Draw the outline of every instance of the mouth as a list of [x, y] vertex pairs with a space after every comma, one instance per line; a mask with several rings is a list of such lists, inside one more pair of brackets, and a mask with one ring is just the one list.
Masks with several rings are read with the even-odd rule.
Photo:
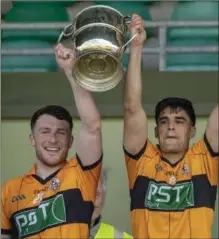
[[58, 147], [44, 147], [45, 150], [50, 153], [56, 153], [60, 151], [60, 148]]
[[175, 136], [168, 136], [167, 139], [177, 139], [177, 137]]

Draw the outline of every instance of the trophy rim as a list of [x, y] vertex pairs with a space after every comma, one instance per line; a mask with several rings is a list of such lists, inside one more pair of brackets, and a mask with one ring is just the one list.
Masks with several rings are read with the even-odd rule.
[[115, 12], [121, 16], [123, 19], [124, 17], [124, 16], [121, 12], [116, 9], [106, 5], [95, 5], [87, 7], [82, 10], [75, 16], [74, 21], [77, 20], [78, 17], [84, 12], [90, 9], [99, 8], [104, 8], [109, 9]]

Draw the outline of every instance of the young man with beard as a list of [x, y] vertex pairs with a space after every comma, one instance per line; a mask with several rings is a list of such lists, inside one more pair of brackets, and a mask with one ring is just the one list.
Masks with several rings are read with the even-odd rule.
[[[155, 135], [159, 142], [159, 146], [154, 146], [148, 138], [147, 129], [147, 117], [142, 105], [141, 61], [141, 57], [143, 45], [146, 38], [143, 21], [140, 16], [134, 15], [130, 30], [133, 36], [138, 31], [138, 36], [131, 42], [129, 64], [125, 83], [124, 106], [124, 145], [125, 159], [128, 173], [131, 202], [131, 211], [133, 235], [134, 238], [211, 238], [211, 234], [218, 181], [218, 169], [219, 144], [218, 139], [219, 135], [218, 126], [218, 106], [215, 107], [210, 115], [204, 136], [189, 149], [189, 141], [195, 134], [195, 130], [196, 116], [191, 102], [186, 99], [171, 97], [161, 100], [157, 105], [155, 111], [155, 118], [156, 122]], [[156, 95], [156, 89], [154, 91]]]
[[60, 106], [51, 105], [40, 109], [34, 113], [31, 119], [31, 127], [30, 142], [35, 149], [36, 153], [36, 163], [32, 169], [25, 175], [11, 180], [5, 183], [2, 190], [1, 209], [1, 238], [88, 238], [90, 225], [96, 196], [96, 191], [100, 176], [102, 153], [101, 126], [99, 113], [90, 92], [86, 91], [76, 84], [69, 73], [74, 63], [75, 58], [73, 52], [65, 48], [61, 45], [56, 46], [56, 56], [58, 64], [65, 72], [71, 86], [74, 96], [76, 105], [81, 121], [80, 132], [76, 144], [76, 156], [68, 161], [66, 160], [69, 150], [72, 145], [73, 141], [72, 131], [73, 125], [71, 116], [67, 110]]

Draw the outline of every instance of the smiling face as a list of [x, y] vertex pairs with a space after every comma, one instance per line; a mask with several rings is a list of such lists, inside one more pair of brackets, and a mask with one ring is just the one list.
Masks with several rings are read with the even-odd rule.
[[157, 126], [155, 129], [155, 135], [158, 139], [160, 148], [162, 152], [167, 153], [177, 153], [184, 152], [188, 149], [189, 145], [190, 138], [194, 137], [195, 132], [195, 128], [192, 124], [190, 119], [187, 113], [183, 109], [179, 108], [173, 109], [169, 107], [166, 107], [160, 114], [158, 119]]
[[67, 157], [69, 149], [72, 146], [73, 138], [71, 135], [70, 127], [68, 122], [64, 120], [60, 120], [50, 115], [44, 114], [38, 118], [30, 136], [30, 141], [33, 147], [35, 147], [37, 158], [40, 161], [45, 165], [50, 166], [56, 166], [62, 163]]

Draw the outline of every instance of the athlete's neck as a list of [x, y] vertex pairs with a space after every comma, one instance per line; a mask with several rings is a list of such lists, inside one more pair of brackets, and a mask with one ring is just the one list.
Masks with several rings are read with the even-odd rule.
[[171, 153], [162, 152], [162, 156], [168, 161], [172, 164], [176, 164], [178, 162], [184, 157], [185, 153], [184, 150], [183, 152]]
[[64, 162], [58, 165], [54, 166], [48, 166], [42, 163], [41, 161], [37, 160], [36, 165], [36, 175], [37, 175], [43, 179], [47, 178], [49, 176], [58, 170], [62, 167], [63, 167], [64, 163]]

